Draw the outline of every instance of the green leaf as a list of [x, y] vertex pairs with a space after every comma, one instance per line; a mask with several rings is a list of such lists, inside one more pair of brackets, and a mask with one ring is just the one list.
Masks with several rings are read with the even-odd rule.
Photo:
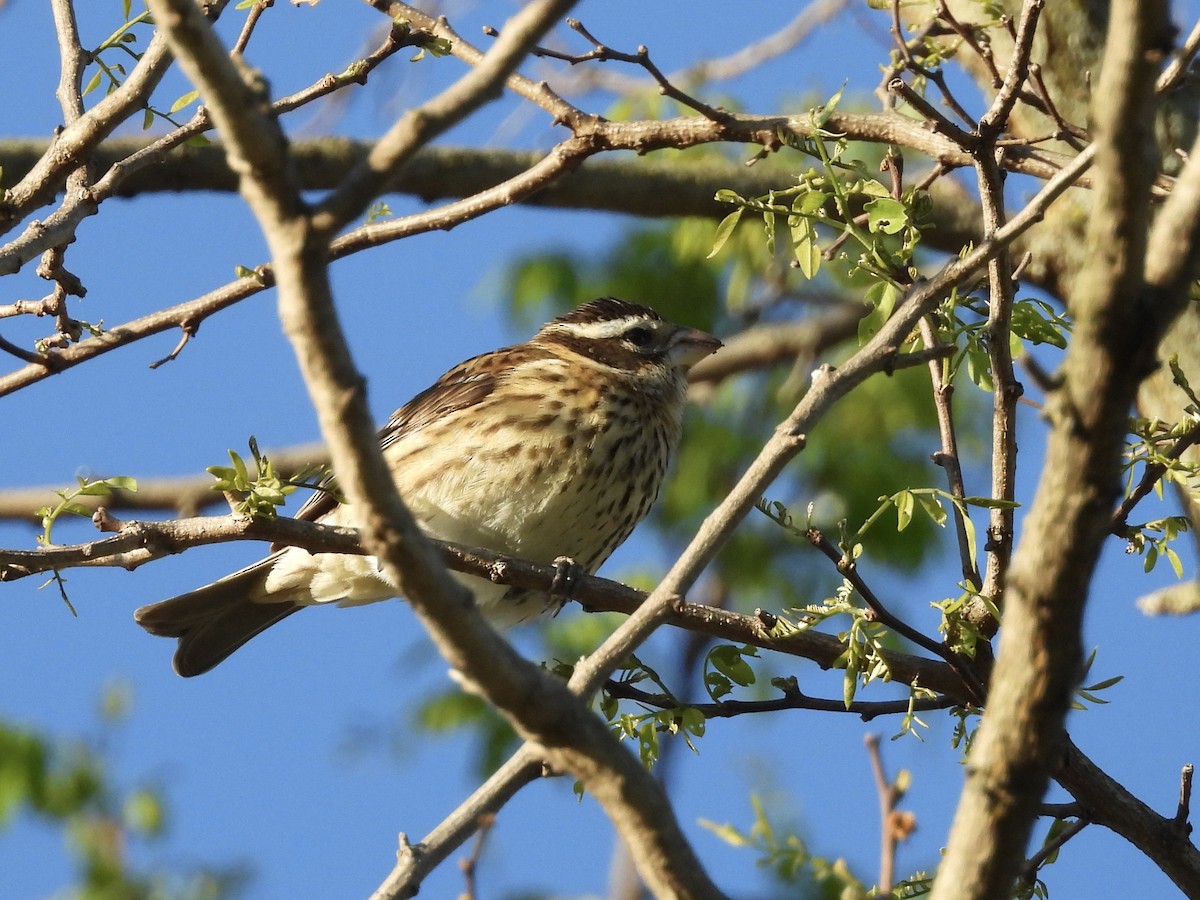
[[85, 87], [82, 95], [86, 96], [100, 85], [102, 78], [102, 70], [98, 69]]
[[104, 480], [104, 483], [113, 489], [136, 493], [138, 489], [136, 479], [128, 476], [114, 476]]
[[756, 655], [747, 651], [754, 648], [740, 648], [733, 645], [719, 645], [711, 650], [708, 655], [708, 660], [712, 667], [735, 683], [742, 686], [748, 686], [755, 683], [756, 678], [753, 670], [745, 660], [744, 655]]
[[133, 831], [150, 836], [161, 834], [165, 823], [165, 816], [160, 798], [151, 791], [140, 789], [133, 792], [126, 798], [123, 811], [123, 817], [128, 827]]
[[1170, 547], [1164, 547], [1163, 552], [1171, 566], [1177, 578], [1181, 580], [1184, 576], [1182, 563], [1177, 553]]
[[237, 481], [241, 483], [249, 483], [251, 479], [249, 477], [248, 471], [244, 461], [238, 453], [230, 449], [228, 452], [234, 467]]
[[719, 838], [734, 847], [750, 847], [754, 845], [753, 839], [743, 834], [733, 825], [728, 823], [720, 825], [705, 819], [700, 819], [699, 824], [710, 831]]
[[864, 205], [864, 210], [868, 215], [868, 227], [870, 232], [875, 233], [896, 234], [908, 224], [908, 211], [904, 204], [900, 201], [890, 197], [884, 197], [870, 201]]
[[898, 524], [897, 531], [901, 532], [905, 530], [911, 521], [915, 505], [915, 495], [910, 491], [904, 490], [893, 496], [892, 500], [897, 509]]
[[861, 344], [865, 343], [878, 332], [891, 316], [896, 302], [899, 297], [899, 292], [891, 283], [881, 280], [872, 284], [865, 294], [864, 299], [875, 308], [860, 320], [858, 327], [858, 337]]
[[838, 106], [843, 95], [846, 84], [844, 82], [842, 87], [838, 91], [834, 93], [826, 103], [814, 110], [812, 118], [815, 125], [819, 128], [824, 126]]
[[[710, 259], [715, 257], [731, 236], [744, 212], [744, 208], [739, 208], [725, 217], [717, 227], [714, 237], [712, 248], [706, 258]], [[718, 191], [717, 199], [721, 199], [722, 192]]]
[[197, 100], [200, 92], [197, 90], [192, 90], [180, 96], [171, 106], [168, 111], [169, 115], [175, 113], [186, 107]]
[[830, 197], [829, 193], [818, 190], [809, 190], [797, 196], [792, 205], [793, 212], [803, 216], [811, 216], [816, 214], [824, 208]]
[[815, 227], [810, 219], [801, 217], [791, 227], [791, 235], [793, 246], [793, 252], [799, 268], [803, 275], [810, 280], [816, 277], [822, 263], [822, 254], [817, 243], [817, 235]]
[[1030, 299], [1022, 299], [1013, 304], [1011, 315], [1011, 328], [1013, 335], [1036, 344], [1047, 343], [1060, 349], [1066, 349], [1067, 343], [1066, 333], [1069, 329], [1068, 321], [1055, 313], [1052, 307], [1041, 301]]
[[643, 724], [638, 730], [639, 754], [643, 765], [649, 768], [656, 762], [659, 756], [659, 741], [653, 718]]
[[843, 698], [846, 709], [849, 709], [854, 701], [857, 687], [858, 675], [858, 664], [856, 660], [848, 659], [843, 679]]
[[607, 693], [602, 693], [600, 700], [600, 709], [607, 722], [611, 722], [617, 714], [619, 706], [619, 701], [614, 697]]
[[1168, 360], [1168, 365], [1172, 374], [1174, 383], [1184, 391], [1191, 401], [1193, 406], [1200, 406], [1200, 400], [1192, 389], [1186, 376], [1179, 364], [1178, 358], [1178, 354], [1172, 354]]
[[977, 560], [976, 532], [974, 524], [968, 515], [964, 512], [962, 519], [968, 546], [968, 555], [970, 560], [973, 561]]
[[701, 711], [693, 707], [687, 707], [682, 712], [680, 716], [681, 726], [688, 732], [698, 737], [703, 737], [706, 727], [706, 719]]
[[717, 671], [710, 670], [704, 673], [704, 684], [706, 689], [710, 696], [714, 701], [718, 700], [732, 692], [732, 683], [727, 677]]
[[1014, 509], [1019, 508], [1021, 504], [1017, 501], [979, 496], [963, 497], [963, 502], [972, 506], [995, 509]]
[[91, 496], [109, 496], [112, 491], [111, 487], [103, 481], [83, 483], [76, 492], [76, 495]]
[[946, 510], [937, 497], [925, 494], [917, 495], [917, 499], [927, 515], [933, 523], [940, 527], [944, 526], [948, 516]]
[[1085, 686], [1085, 690], [1095, 692], [1107, 689], [1115, 685], [1124, 679], [1124, 675], [1117, 675], [1093, 684]]

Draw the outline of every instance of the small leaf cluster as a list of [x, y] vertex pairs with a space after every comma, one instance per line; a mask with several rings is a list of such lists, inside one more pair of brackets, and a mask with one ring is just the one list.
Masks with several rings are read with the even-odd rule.
[[[1086, 710], [1085, 702], [1097, 705], [1106, 705], [1109, 701], [1098, 696], [1100, 692], [1112, 687], [1123, 680], [1124, 675], [1116, 675], [1087, 685], [1083, 685], [1076, 689], [1076, 695], [1081, 699], [1073, 701], [1072, 707], [1077, 710]], [[1093, 665], [1099, 649], [1094, 647], [1084, 665], [1084, 676], [1086, 677]]]
[[1180, 557], [1170, 544], [1190, 529], [1191, 523], [1186, 515], [1173, 515], [1149, 521], [1136, 526], [1132, 526], [1126, 530], [1126, 553], [1143, 555], [1143, 569], [1147, 574], [1155, 568], [1160, 558], [1166, 558], [1177, 578], [1182, 579], [1184, 575], [1183, 565]]
[[[955, 347], [955, 353], [945, 364], [944, 376], [948, 382], [954, 380], [962, 372], [981, 390], [992, 392], [994, 388], [988, 345], [991, 336], [988, 332], [988, 311], [984, 301], [970, 294], [963, 296], [955, 288], [942, 302], [933, 317], [938, 341]], [[1024, 354], [1028, 345], [1048, 345], [1065, 350], [1072, 323], [1069, 315], [1057, 313], [1051, 305], [1035, 298], [1021, 298], [1013, 302], [1008, 337], [1010, 354], [1015, 358]], [[970, 250], [969, 246], [963, 249], [964, 254]]]
[[229, 498], [235, 514], [254, 518], [273, 519], [277, 514], [278, 508], [286, 503], [286, 498], [300, 486], [311, 486], [299, 481], [286, 480], [280, 477], [272, 462], [260, 452], [256, 439], [252, 435], [249, 440], [253, 469], [232, 449], [228, 450], [232, 466], [210, 466], [206, 469], [217, 481], [210, 489], [223, 492]]
[[757, 680], [754, 670], [746, 660], [747, 657], [758, 658], [757, 648], [750, 645], [739, 646], [726, 644], [714, 646], [707, 654], [704, 663], [703, 683], [712, 701], [718, 701], [731, 693], [735, 684], [744, 687], [752, 686]]
[[806, 882], [819, 889], [820, 895], [847, 898], [864, 898], [868, 895], [865, 885], [853, 875], [844, 859], [831, 860], [811, 853], [802, 839], [795, 833], [783, 833], [770, 821], [760, 798], [755, 795], [750, 795], [755, 820], [747, 832], [729, 823], [721, 825], [708, 820], [700, 820], [701, 825], [732, 846], [754, 850], [758, 853], [757, 865], [770, 869], [784, 884], [797, 885]]
[[[1123, 465], [1127, 478], [1127, 493], [1132, 487], [1135, 466], [1139, 463], [1163, 467], [1164, 477], [1193, 494], [1200, 492], [1200, 464], [1195, 461], [1195, 456], [1171, 452], [1175, 444], [1182, 439], [1192, 439], [1200, 425], [1200, 401], [1180, 365], [1177, 355], [1171, 355], [1167, 361], [1175, 385], [1185, 394], [1187, 401], [1182, 407], [1180, 419], [1173, 423], [1164, 423], [1156, 419], [1134, 418], [1131, 422], [1130, 431], [1136, 439], [1127, 448]], [[1155, 486], [1157, 494], [1162, 497], [1161, 479]]]
[[944, 527], [948, 518], [943, 500], [955, 508], [963, 522], [967, 538], [969, 556], [973, 562], [977, 559], [976, 531], [969, 515], [969, 507], [989, 509], [1013, 509], [1020, 506], [1018, 502], [991, 498], [982, 496], [958, 497], [940, 488], [909, 488], [888, 496], [879, 497], [880, 505], [872, 515], [866, 519], [857, 532], [846, 541], [845, 547], [859, 547], [868, 530], [878, 519], [894, 508], [897, 516], [897, 530], [902, 532], [912, 523], [914, 513], [919, 509], [931, 522], [939, 527]]
[[131, 0], [122, 0], [123, 23], [94, 49], [88, 53], [89, 61], [98, 67], [82, 90], [85, 97], [94, 91], [107, 80], [106, 94], [110, 94], [118, 88], [127, 74], [124, 64], [120, 62], [114, 62], [109, 59], [115, 51], [126, 53], [135, 63], [141, 59], [141, 54], [133, 50], [130, 45], [137, 42], [137, 36], [132, 30], [135, 26], [154, 23], [148, 10], [133, 17]]
[[[1018, 900], [1049, 900], [1049, 888], [1036, 873], [1018, 882], [1013, 896]], [[1073, 823], [1063, 818], [1055, 818], [1051, 822], [1042, 844], [1042, 848], [1050, 847], [1058, 842], [1065, 829]], [[1046, 854], [1036, 870], [1039, 875], [1043, 868], [1057, 862], [1062, 845], [1056, 846]]]
[[451, 53], [453, 45], [449, 39], [440, 37], [423, 31], [413, 29], [411, 20], [398, 16], [393, 19], [393, 34], [398, 40], [418, 48], [418, 52], [409, 61], [417, 62], [424, 58], [426, 52], [435, 57], [445, 57]]
[[94, 323], [79, 319], [71, 319], [71, 331], [58, 331], [54, 335], [39, 339], [34, 341], [34, 349], [39, 353], [46, 353], [55, 348], [61, 346], [61, 341], [65, 338], [77, 342], [82, 336], [82, 332], [87, 331], [92, 337], [99, 337], [105, 335], [104, 323], [102, 319]]
[[45, 506], [38, 509], [37, 514], [40, 518], [44, 532], [36, 538], [41, 545], [48, 546], [52, 544], [52, 530], [59, 517], [66, 514], [90, 518], [93, 514], [92, 508], [78, 502], [78, 498], [84, 496], [98, 497], [109, 496], [115, 491], [137, 492], [137, 479], [125, 476], [118, 476], [95, 480], [77, 476], [77, 487], [56, 491], [61, 500], [54, 506]]
[[982, 603], [994, 621], [999, 622], [1002, 617], [1001, 611], [992, 598], [979, 593], [975, 589], [968, 588], [957, 596], [930, 603], [934, 608], [940, 611], [942, 618], [938, 631], [946, 636], [948, 645], [954, 652], [970, 658], [975, 658], [977, 646], [981, 641], [986, 642], [988, 638], [966, 614], [971, 604]]
[[969, 757], [982, 712], [980, 708], [973, 706], [969, 707], [953, 707], [950, 711], [951, 717], [955, 719], [955, 723], [951, 738], [951, 747], [956, 750], [961, 748], [963, 761]]
[[[89, 62], [97, 67], [84, 87], [82, 93], [86, 97], [104, 84], [106, 96], [118, 89], [128, 74], [124, 54], [136, 64], [144, 55], [134, 49], [140, 37], [135, 30], [139, 26], [154, 26], [154, 20], [147, 10], [133, 16], [131, 0], [122, 0], [122, 23], [106, 38], [87, 54]], [[174, 101], [166, 113], [148, 103], [143, 109], [142, 130], [149, 130], [157, 119], [161, 119], [178, 128], [180, 124], [172, 116], [195, 101], [200, 94], [194, 90], [185, 93]], [[205, 137], [197, 135], [187, 141], [193, 145], [202, 145], [210, 143]]]
[[761, 216], [767, 253], [774, 256], [779, 222], [786, 224], [794, 267], [810, 280], [816, 278], [825, 262], [836, 263], [836, 275], [847, 280], [864, 275], [867, 281], [862, 297], [873, 309], [860, 323], [859, 342], [867, 340], [888, 320], [906, 285], [916, 276], [911, 264], [932, 207], [927, 193], [909, 188], [896, 198], [891, 189], [876, 178], [864, 161], [846, 159], [849, 143], [825, 132], [820, 137], [798, 148], [817, 157], [823, 165], [803, 173], [795, 186], [773, 191], [762, 197], [746, 198], [729, 189], [717, 191], [716, 200], [738, 206], [716, 226], [710, 258], [722, 250], [747, 212]]
[[660, 757], [660, 734], [664, 733], [681, 736], [691, 751], [699, 753], [692, 739], [704, 736], [707, 721], [701, 711], [676, 700], [658, 673], [636, 657], [631, 657], [620, 667], [620, 682], [631, 685], [648, 680], [658, 687], [665, 699], [673, 704], [670, 708], [634, 713], [621, 713], [618, 699], [605, 692], [600, 697], [600, 709], [618, 738], [637, 740], [640, 760], [647, 769], [651, 769]]

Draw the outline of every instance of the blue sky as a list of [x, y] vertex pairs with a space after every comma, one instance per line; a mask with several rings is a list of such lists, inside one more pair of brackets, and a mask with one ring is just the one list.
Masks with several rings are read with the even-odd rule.
[[[120, 783], [149, 781], [164, 790], [170, 811], [169, 838], [135, 851], [140, 862], [253, 864], [247, 898], [363, 895], [376, 887], [391, 866], [399, 830], [418, 840], [475, 786], [465, 744], [402, 727], [413, 700], [447, 678], [401, 602], [343, 611], [317, 610], [293, 617], [201, 679], [180, 680], [169, 669], [170, 644], [147, 636], [131, 622], [132, 608], [203, 583], [259, 556], [259, 548], [242, 545], [201, 549], [136, 571], [72, 571], [67, 585], [80, 617], [29, 578], [0, 591], [0, 714], [62, 736], [94, 732], [100, 686], [117, 680], [131, 684], [135, 709], [110, 746]], [[178, 360], [151, 372], [146, 365], [170, 352], [176, 334], [144, 341], [0, 400], [0, 487], [70, 482], [76, 472], [152, 477], [202, 472], [254, 434], [265, 448], [317, 440], [315, 419], [267, 293], [210, 319]], [[508, 329], [499, 306], [498, 272], [511, 255], [556, 247], [600, 251], [630, 220], [612, 216], [514, 208], [443, 233], [420, 236], [338, 264], [332, 271], [343, 318], [380, 419], [462, 358], [526, 336]], [[861, 735], [872, 729], [890, 737], [896, 726], [810, 712], [711, 723], [697, 756], [682, 752], [674, 765], [676, 809], [720, 884], [735, 897], [766, 896], [770, 889], [747, 851], [732, 851], [695, 823], [702, 818], [750, 826], [749, 792], [756, 789], [796, 817], [816, 853], [846, 856], [869, 881], [876, 868], [877, 812]], [[1148, 578], [1115, 540], [1105, 556], [1088, 616], [1086, 643], [1102, 647], [1093, 676], [1126, 675], [1105, 706], [1072, 717], [1072, 737], [1109, 773], [1161, 812], [1174, 808], [1180, 764], [1195, 760], [1200, 724], [1179, 712], [1181, 686], [1189, 683], [1197, 621], [1145, 619], [1132, 599], [1172, 579], [1164, 566]], [[89, 287], [77, 315], [114, 324], [217, 287], [266, 257], [258, 230], [236, 196], [159, 197], [113, 202], [82, 227], [67, 262]], [[483, 897], [524, 886], [574, 896], [604, 893], [612, 849], [611, 833], [593, 801], [576, 802], [567, 780], [536, 784], [505, 809], [480, 865]], [[582, 3], [576, 13], [599, 37], [624, 50], [644, 43], [667, 72], [699, 56], [724, 55], [784, 24], [793, 7], [775, 3], [693, 3], [648, 17], [645, 3]], [[798, 97], [827, 97], [849, 77], [849, 92], [870, 93], [882, 58], [880, 14], [859, 7], [799, 53], [722, 87], [759, 112], [791, 107]], [[277, 94], [290, 92], [360, 55], [364, 36], [381, 18], [364, 5], [325, 3], [312, 8], [280, 4], [268, 13], [249, 59], [267, 70]], [[45, 4], [12, 0], [0, 9], [0, 32], [11, 36], [0, 73], [6, 103], [0, 122], [5, 136], [44, 136], [58, 121], [54, 38]], [[946, 722], [933, 714], [927, 740], [884, 743], [888, 767], [911, 769], [919, 832], [901, 852], [899, 871], [934, 867], [961, 786]], [[1168, 896], [1170, 883], [1129, 845], [1092, 827], [1075, 840], [1050, 876], [1057, 896]], [[332, 122], [338, 132], [365, 138], [381, 133], [397, 109], [463, 69], [455, 60], [394, 60], [337, 115], [288, 123], [298, 137]], [[6, 897], [47, 897], [69, 881], [60, 835], [32, 821], [0, 832], [0, 864]], [[481, 114], [444, 142], [544, 148], [556, 134], [543, 116], [508, 102]], [[1042, 429], [1035, 410], [1021, 408], [1022, 496], [1036, 481]], [[489, 17], [461, 1], [445, 10], [472, 41], [483, 21], [499, 25], [513, 4], [489, 4]], [[887, 585], [916, 614], [948, 589], [931, 577]], [[118, 24], [119, 3], [82, 4], [84, 39], [94, 44]], [[404, 733], [395, 751], [347, 748], [355, 735], [398, 719]], [[793, 667], [806, 691], [836, 697], [840, 680], [798, 660]], [[452, 896], [462, 885], [452, 862], [428, 881], [422, 896]], [[6, 279], [2, 303], [44, 293], [32, 273]], [[33, 546], [33, 528], [3, 524], [0, 545]], [[635, 540], [605, 570], [646, 559], [654, 548]], [[160, 89], [163, 105], [188, 89], [176, 76]], [[93, 534], [82, 524], [59, 536], [83, 541]], [[419, 208], [415, 201], [393, 200], [396, 212]], [[243, 14], [229, 10], [226, 38]]]

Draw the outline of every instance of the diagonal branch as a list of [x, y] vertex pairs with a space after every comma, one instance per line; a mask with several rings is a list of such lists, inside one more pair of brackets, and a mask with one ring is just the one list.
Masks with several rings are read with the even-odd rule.
[[[386, 172], [358, 172], [333, 202], [310, 220], [288, 172], [281, 131], [262, 103], [247, 103], [248, 87], [187, 0], [152, 0], [151, 5], [185, 71], [206, 97], [249, 206], [259, 220], [271, 249], [279, 293], [280, 316], [295, 350], [341, 485], [363, 528], [365, 545], [380, 562], [381, 573], [407, 596], [443, 656], [471, 686], [499, 707], [555, 767], [573, 772], [596, 797], [635, 852], [641, 874], [658, 893], [684, 897], [720, 897], [688, 845], [660, 787], [578, 698], [552, 677], [525, 661], [485, 623], [463, 588], [453, 581], [402, 501], [382, 457], [366, 402], [363, 379], [356, 371], [334, 310], [327, 266], [328, 241], [342, 217], [368, 201], [386, 182]], [[496, 63], [479, 66], [486, 77], [467, 77], [422, 108], [402, 118], [372, 162], [389, 167], [488, 98], [568, 4], [561, 0], [534, 0], [516, 15], [494, 48]], [[655, 618], [648, 603], [625, 624]], [[399, 885], [397, 895], [415, 893], [416, 885]]]

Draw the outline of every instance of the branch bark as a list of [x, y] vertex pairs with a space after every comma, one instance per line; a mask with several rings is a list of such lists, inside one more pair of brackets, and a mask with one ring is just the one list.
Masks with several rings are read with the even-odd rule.
[[1020, 869], [1032, 823], [1064, 739], [1063, 725], [1082, 662], [1080, 626], [1090, 580], [1119, 487], [1119, 466], [1127, 414], [1140, 379], [1149, 371], [1156, 346], [1170, 317], [1182, 308], [1183, 295], [1150, 297], [1142, 280], [1154, 163], [1153, 144], [1154, 81], [1170, 41], [1166, 3], [1113, 2], [1108, 42], [1095, 111], [1097, 187], [1088, 250], [1093, 262], [1071, 299], [1077, 323], [1058, 391], [1050, 399], [1051, 428], [1043, 474], [1010, 571], [998, 660], [990, 687], [989, 702], [971, 755], [967, 779], [934, 889], [934, 898], [1006, 898]]
[[[470, 75], [400, 121], [372, 158], [373, 170], [359, 170], [314, 217], [309, 215], [290, 176], [279, 126], [228, 58], [189, 0], [151, 0], [151, 7], [188, 76], [206, 97], [247, 201], [259, 221], [271, 249], [279, 293], [280, 316], [300, 362], [341, 485], [361, 523], [367, 548], [380, 560], [381, 572], [407, 596], [444, 657], [473, 687], [498, 706], [555, 767], [573, 772], [599, 801], [634, 851], [641, 875], [659, 894], [684, 897], [720, 897], [681, 833], [661, 788], [578, 698], [557, 681], [525, 661], [483, 621], [464, 589], [451, 579], [400, 498], [381, 455], [365, 400], [365, 384], [355, 369], [335, 313], [327, 269], [328, 242], [341, 223], [362, 208], [386, 182], [388, 172], [420, 145], [468, 114], [492, 95], [548, 27], [572, 5], [566, 0], [535, 0], [513, 17], [487, 59]], [[617, 646], [622, 632], [654, 615], [648, 603], [605, 646]], [[410, 883], [387, 895], [411, 895], [417, 888]]]

